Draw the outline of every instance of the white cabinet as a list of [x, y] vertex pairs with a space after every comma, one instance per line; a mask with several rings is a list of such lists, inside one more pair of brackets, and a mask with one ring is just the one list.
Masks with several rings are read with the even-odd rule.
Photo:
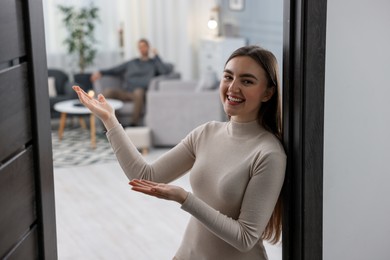
[[214, 72], [218, 79], [222, 77], [224, 66], [227, 59], [231, 54], [232, 52], [241, 47], [246, 45], [246, 40], [243, 38], [232, 38], [218, 37], [214, 38], [202, 38], [199, 48], [199, 72], [201, 76], [210, 71]]

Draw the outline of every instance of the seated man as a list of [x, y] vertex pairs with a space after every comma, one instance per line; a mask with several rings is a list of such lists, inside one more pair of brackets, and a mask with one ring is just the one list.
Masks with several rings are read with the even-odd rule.
[[135, 58], [116, 67], [110, 69], [97, 71], [91, 75], [91, 81], [93, 82], [105, 75], [118, 76], [123, 78], [126, 86], [122, 86], [122, 89], [106, 89], [102, 94], [107, 98], [112, 98], [124, 101], [133, 101], [134, 107], [132, 122], [131, 126], [135, 126], [139, 124], [140, 116], [143, 109], [145, 97], [145, 93], [152, 78], [159, 75], [163, 75], [169, 73], [169, 67], [164, 64], [158, 55], [155, 49], [152, 50], [154, 57], [149, 57], [150, 45], [146, 39], [140, 39], [138, 42], [138, 47], [140, 54], [140, 58]]

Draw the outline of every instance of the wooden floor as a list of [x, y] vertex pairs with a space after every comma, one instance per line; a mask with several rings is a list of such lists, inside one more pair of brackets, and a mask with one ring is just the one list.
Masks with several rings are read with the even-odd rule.
[[[172, 259], [179, 245], [189, 217], [188, 213], [182, 211], [177, 203], [149, 197], [131, 191], [127, 178], [122, 172], [118, 163], [105, 164], [66, 168], [54, 168], [58, 252], [59, 260], [113, 259], [118, 260], [124, 259], [149, 260], [159, 260]], [[281, 260], [281, 245], [275, 246], [266, 245], [270, 260]], [[154, 160], [166, 150], [153, 150], [145, 158], [149, 161]], [[186, 189], [190, 190], [187, 176], [175, 182]]]

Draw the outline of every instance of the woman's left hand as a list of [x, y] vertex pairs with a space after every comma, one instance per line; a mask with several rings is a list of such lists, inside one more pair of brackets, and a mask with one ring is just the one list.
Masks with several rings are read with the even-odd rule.
[[175, 201], [181, 204], [185, 201], [189, 193], [180, 187], [166, 184], [162, 183], [158, 183], [146, 180], [134, 179], [128, 183], [132, 186], [132, 190], [146, 194], [152, 196], [163, 199]]

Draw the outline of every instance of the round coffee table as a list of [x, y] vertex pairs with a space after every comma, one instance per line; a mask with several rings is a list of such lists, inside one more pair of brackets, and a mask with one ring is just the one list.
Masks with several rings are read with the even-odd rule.
[[[87, 108], [77, 99], [70, 100], [59, 102], [54, 105], [55, 110], [61, 113], [60, 122], [58, 132], [59, 140], [62, 140], [64, 130], [67, 116], [67, 114], [79, 116], [79, 120], [80, 124], [83, 128], [86, 128], [86, 124], [81, 116], [86, 115], [90, 115], [90, 126], [91, 144], [92, 148], [96, 148], [96, 134], [95, 121], [95, 117], [88, 108]], [[123, 102], [118, 100], [112, 99], [106, 99], [109, 104], [116, 110], [121, 108], [123, 106]]]

